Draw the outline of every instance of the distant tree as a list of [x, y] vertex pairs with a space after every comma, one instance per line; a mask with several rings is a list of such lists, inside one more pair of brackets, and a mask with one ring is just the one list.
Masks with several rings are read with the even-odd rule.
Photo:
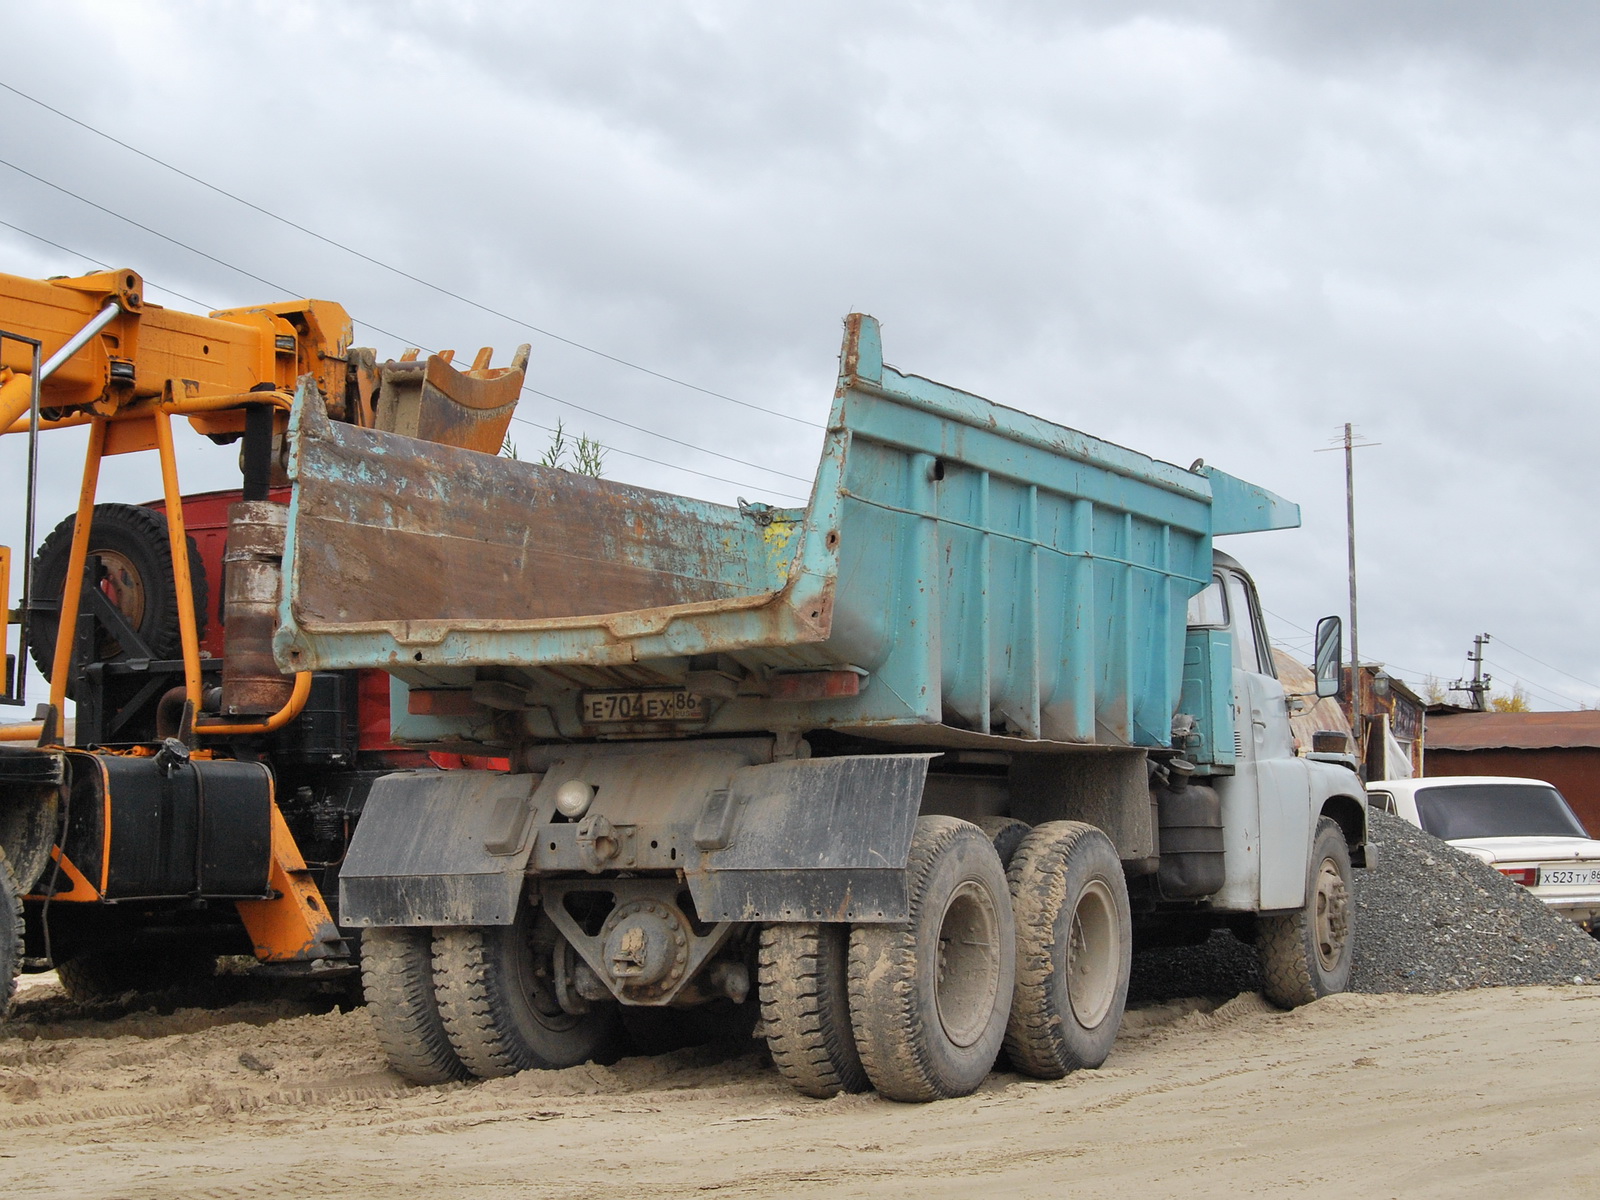
[[1496, 712], [1528, 712], [1532, 711], [1527, 693], [1523, 685], [1517, 684], [1510, 694], [1491, 695], [1488, 701], [1490, 710]]
[[1431, 674], [1424, 677], [1422, 696], [1426, 704], [1431, 705], [1443, 704], [1448, 702], [1448, 692], [1440, 678]]

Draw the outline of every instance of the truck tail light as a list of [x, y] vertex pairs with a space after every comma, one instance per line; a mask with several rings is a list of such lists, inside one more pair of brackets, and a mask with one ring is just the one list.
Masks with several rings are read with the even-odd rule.
[[1538, 872], [1536, 867], [1501, 867], [1496, 869], [1511, 880], [1525, 887], [1532, 887], [1538, 883]]

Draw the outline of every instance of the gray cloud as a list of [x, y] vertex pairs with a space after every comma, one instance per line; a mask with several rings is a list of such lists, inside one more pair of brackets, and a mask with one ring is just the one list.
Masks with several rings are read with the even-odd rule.
[[[1344, 601], [1342, 463], [1316, 450], [1348, 419], [1379, 445], [1359, 457], [1364, 653], [1417, 672], [1454, 676], [1472, 634], [1483, 630], [1600, 684], [1586, 540], [1596, 343], [1596, 14], [1590, 6], [1453, 3], [1170, 3], [534, 6], [173, 4], [134, 12], [65, 4], [12, 17], [36, 55], [11, 67], [8, 82], [255, 202], [485, 304], [703, 386], [819, 421], [830, 396], [840, 316], [855, 307], [883, 318], [890, 361], [1174, 461], [1204, 458], [1303, 502], [1306, 529], [1239, 541], [1288, 640]], [[0, 156], [294, 292], [340, 299], [358, 319], [429, 346], [535, 343], [533, 387], [719, 451], [809, 476], [815, 432], [629, 371], [463, 306], [199, 189], [17, 99], [0, 93]], [[219, 306], [278, 297], [271, 290], [0, 169], [0, 218]], [[523, 415], [594, 432], [613, 447], [613, 476], [717, 499], [793, 485], [531, 397]], [[0, 228], [13, 274], [73, 272], [84, 264]], [[155, 494], [153, 465], [117, 461], [103, 494], [133, 500]], [[1507, 654], [1505, 661], [1549, 694], [1596, 702], [1593, 690]], [[52, 444], [46, 510], [71, 508], [71, 455]], [[228, 454], [191, 453], [196, 487], [230, 483]], [[52, 63], [95, 61], [101, 87], [65, 90]], [[724, 484], [626, 456], [629, 451], [735, 480]], [[0, 444], [0, 473], [20, 461]], [[360, 332], [388, 352], [397, 339]]]

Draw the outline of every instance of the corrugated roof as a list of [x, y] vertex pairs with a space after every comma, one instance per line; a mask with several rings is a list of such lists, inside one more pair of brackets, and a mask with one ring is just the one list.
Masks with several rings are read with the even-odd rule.
[[1576, 712], [1472, 713], [1429, 715], [1426, 724], [1426, 749], [1433, 750], [1600, 748], [1600, 709]]
[[1335, 698], [1316, 698], [1316, 683], [1313, 671], [1274, 646], [1272, 653], [1277, 675], [1287, 692], [1304, 696], [1309, 703], [1309, 707], [1289, 719], [1297, 744], [1305, 751], [1312, 749], [1314, 733], [1321, 731], [1335, 731], [1350, 736], [1349, 721]]

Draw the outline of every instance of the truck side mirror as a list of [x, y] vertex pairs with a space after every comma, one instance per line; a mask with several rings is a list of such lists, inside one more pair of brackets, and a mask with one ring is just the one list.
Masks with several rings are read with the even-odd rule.
[[1316, 626], [1315, 641], [1314, 670], [1316, 682], [1316, 693], [1319, 698], [1336, 697], [1342, 693], [1342, 622], [1339, 616], [1327, 616], [1320, 620]]

